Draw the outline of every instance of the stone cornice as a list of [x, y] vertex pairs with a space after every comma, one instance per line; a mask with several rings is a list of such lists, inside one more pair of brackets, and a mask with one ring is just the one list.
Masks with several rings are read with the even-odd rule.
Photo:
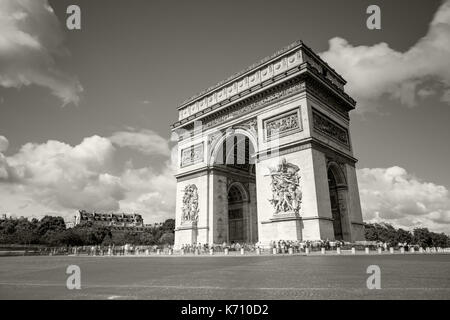
[[181, 103], [179, 109], [209, 92], [210, 92], [227, 83], [259, 67], [271, 60], [274, 59], [296, 47], [299, 47], [303, 42], [299, 40], [300, 41], [296, 41], [273, 54], [262, 59], [258, 62], [240, 71], [212, 86], [192, 96]]
[[177, 180], [177, 182], [184, 181], [184, 180], [196, 177], [200, 177], [208, 174], [209, 170], [208, 166], [205, 163], [205, 165], [199, 168], [185, 172], [174, 175]]
[[183, 101], [180, 106], [179, 109], [199, 98], [207, 93], [212, 91], [249, 72], [262, 66], [272, 60], [274, 60], [285, 54], [286, 54], [290, 51], [294, 51], [301, 48], [312, 56], [312, 57], [326, 66], [328, 70], [332, 72], [334, 76], [338, 78], [345, 86], [346, 80], [335, 71], [328, 63], [323, 60], [310, 48], [306, 45], [300, 40], [298, 40], [279, 50], [275, 53], [262, 59], [258, 62], [248, 67], [220, 82]]
[[218, 112], [234, 106], [239, 103], [244, 103], [249, 102], [256, 96], [265, 92], [273, 87], [282, 86], [284, 81], [288, 81], [293, 78], [306, 71], [307, 67], [306, 63], [296, 67], [288, 72], [279, 75], [273, 78], [267, 80], [251, 88], [245, 90], [234, 95], [233, 96], [223, 100], [194, 113], [187, 118], [182, 119], [178, 121], [171, 126], [173, 128], [181, 127], [198, 120], [203, 121], [204, 117], [212, 116]]
[[336, 157], [340, 158], [340, 162], [344, 162], [354, 166], [357, 162], [358, 160], [351, 155], [343, 152], [337, 149], [332, 146], [325, 143], [321, 141], [316, 138], [312, 138], [313, 148], [314, 148], [321, 151], [322, 152], [326, 155], [328, 155], [332, 153], [334, 157]]
[[[265, 82], [249, 90], [242, 92], [231, 98], [223, 101], [198, 112], [191, 116], [175, 123], [171, 127], [174, 129], [182, 128], [192, 124], [195, 121], [207, 121], [224, 113], [231, 109], [236, 108], [245, 104], [250, 104], [253, 100], [268, 94], [273, 91], [278, 90], [294, 82], [298, 82], [302, 79], [310, 78], [306, 89], [312, 94], [323, 100], [326, 95], [332, 96], [333, 101], [326, 104], [333, 105], [339, 102], [343, 109], [341, 113], [347, 118], [346, 112], [354, 108], [355, 102], [347, 94], [336, 89], [330, 82], [323, 79], [318, 80], [318, 71], [312, 66], [307, 63], [305, 63], [291, 70], [291, 73], [287, 72]], [[323, 92], [320, 97], [320, 92]], [[270, 103], [275, 102], [270, 100]]]
[[206, 226], [203, 226], [199, 227], [195, 225], [185, 226], [180, 225], [180, 226], [175, 229], [175, 231], [188, 230], [199, 230], [204, 229], [208, 230], [210, 228]]
[[242, 93], [249, 93], [262, 84], [267, 81], [287, 73], [305, 63], [311, 66], [330, 86], [335, 88], [350, 101], [354, 105], [354, 101], [344, 92], [343, 87], [346, 82], [340, 75], [309, 48], [299, 41], [281, 50], [274, 55], [264, 59], [258, 63], [222, 82], [189, 99], [179, 107], [179, 121], [192, 118], [198, 118], [199, 112], [210, 108], [218, 104], [221, 105], [225, 102], [234, 100], [243, 96]]
[[281, 145], [278, 150], [272, 152], [270, 148], [264, 150], [258, 151], [255, 155], [259, 161], [277, 156], [282, 156], [286, 154], [311, 148], [319, 150], [326, 154], [332, 152], [337, 155], [341, 158], [347, 160], [345, 161], [351, 164], [354, 164], [358, 161], [351, 155], [343, 152], [337, 149], [330, 145], [326, 144], [314, 137], [310, 137], [305, 139], [292, 142], [288, 144]]
[[191, 179], [194, 177], [199, 177], [210, 174], [213, 174], [217, 172], [220, 173], [225, 174], [228, 176], [233, 176], [237, 177], [242, 178], [254, 177], [254, 175], [248, 173], [240, 172], [237, 170], [233, 171], [227, 170], [218, 166], [209, 166], [205, 164], [205, 165], [199, 168], [189, 171], [181, 173], [174, 175], [178, 182], [183, 181], [187, 179]]
[[314, 216], [314, 217], [291, 216], [285, 217], [279, 217], [275, 216], [269, 220], [261, 221], [261, 224], [265, 224], [281, 222], [288, 221], [301, 221], [316, 220], [320, 220], [333, 221], [333, 218], [327, 217]]

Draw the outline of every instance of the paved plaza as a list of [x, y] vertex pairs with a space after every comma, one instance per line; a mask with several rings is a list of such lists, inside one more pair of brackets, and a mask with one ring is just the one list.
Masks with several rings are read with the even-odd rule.
[[[0, 257], [0, 299], [450, 299], [450, 254], [437, 254], [375, 255], [309, 256], [168, 256], [108, 257], [52, 256]], [[67, 275], [66, 270], [69, 265], [78, 265], [81, 270], [81, 290], [68, 290], [66, 286]], [[381, 290], [367, 290], [366, 281], [369, 276], [366, 272], [369, 265], [378, 265], [381, 270]]]

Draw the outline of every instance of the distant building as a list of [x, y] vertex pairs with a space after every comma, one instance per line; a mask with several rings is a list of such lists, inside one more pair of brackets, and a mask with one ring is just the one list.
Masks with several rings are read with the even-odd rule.
[[73, 221], [65, 221], [65, 223], [66, 229], [73, 228], [75, 226], [75, 222]]
[[101, 213], [95, 212], [91, 213], [84, 210], [79, 210], [76, 215], [74, 225], [79, 225], [85, 223], [92, 222], [94, 225], [111, 227], [112, 230], [129, 230], [142, 231], [147, 228], [149, 228], [149, 225], [145, 225], [143, 220], [142, 215], [134, 213], [132, 214], [120, 213]]

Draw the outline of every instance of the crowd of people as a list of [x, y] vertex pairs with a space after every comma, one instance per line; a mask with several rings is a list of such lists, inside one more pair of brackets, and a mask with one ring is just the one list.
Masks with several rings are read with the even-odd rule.
[[[312, 241], [308, 240], [304, 241], [282, 240], [274, 240], [270, 242], [269, 249], [277, 249], [278, 252], [286, 252], [291, 248], [295, 252], [304, 252], [307, 247], [311, 251], [318, 251], [324, 248], [327, 250], [336, 250], [337, 248], [346, 249], [350, 249], [356, 247], [359, 249], [363, 249], [366, 247], [373, 249], [381, 248], [385, 251], [392, 247], [399, 249], [403, 247], [407, 252], [409, 248], [414, 247], [418, 249], [417, 245], [406, 243], [393, 244], [388, 242], [380, 242], [368, 241], [357, 244], [341, 241], [343, 240], [330, 240], [318, 240]], [[234, 242], [230, 244], [225, 242], [220, 245], [218, 244], [199, 243], [193, 244], [182, 244], [181, 249], [188, 253], [195, 253], [197, 249], [200, 252], [207, 252], [211, 249], [218, 252], [223, 252], [226, 248], [230, 251], [240, 251], [242, 248], [246, 251], [252, 251], [268, 249], [267, 244], [265, 247], [261, 242], [253, 243], [244, 243]]]
[[[193, 244], [183, 244], [180, 249], [184, 251], [184, 253], [207, 253], [212, 249], [216, 252], [223, 252], [226, 248], [230, 251], [239, 251], [242, 249], [249, 252], [253, 252], [258, 249], [262, 251], [269, 249], [267, 246], [263, 246], [262, 242], [252, 243], [245, 243], [233, 242], [229, 244], [224, 241], [221, 245], [217, 244], [199, 243]], [[274, 241], [276, 240], [270, 242], [270, 248], [275, 248], [280, 253], [288, 252], [290, 248], [295, 252], [304, 252], [306, 248], [313, 250], [319, 250], [324, 247], [327, 250], [332, 250], [338, 247], [342, 247], [346, 244], [342, 241], [331, 241], [327, 240], [325, 241], [321, 240], [315, 241], [302, 241], [282, 240]]]
[[174, 248], [172, 245], [141, 245], [143, 246], [126, 244], [127, 245], [114, 245], [106, 246], [102, 245], [82, 246], [71, 246], [49, 247], [43, 247], [29, 252], [26, 254], [51, 255], [64, 255], [68, 254], [97, 256], [110, 255], [118, 256], [125, 255], [142, 255], [159, 252], [162, 253], [167, 253]]
[[221, 244], [210, 244], [206, 243], [202, 244], [203, 243], [191, 244], [183, 244], [180, 249], [187, 253], [207, 253], [212, 249], [216, 252], [224, 252], [226, 248], [230, 251], [240, 251], [242, 248], [246, 251], [255, 251], [257, 247], [255, 244], [244, 243], [234, 242], [230, 244], [224, 242]]
[[417, 245], [406, 243], [400, 243], [394, 244], [387, 242], [364, 241], [363, 243], [357, 244], [336, 240], [332, 241], [328, 240], [304, 241], [282, 240], [276, 240], [264, 245], [260, 242], [254, 243], [244, 243], [234, 242], [230, 244], [225, 242], [221, 244], [195, 243], [197, 244], [184, 244], [175, 251], [173, 245], [133, 245], [129, 244], [116, 246], [116, 245], [71, 246], [55, 247], [43, 247], [32, 250], [24, 254], [53, 255], [69, 254], [98, 256], [107, 255], [119, 256], [124, 255], [173, 254], [207, 254], [212, 252], [221, 253], [227, 251], [241, 252], [242, 249], [249, 253], [259, 251], [259, 253], [304, 253], [308, 247], [310, 252], [324, 249], [333, 251], [339, 248], [346, 250], [354, 248], [361, 250], [368, 248], [372, 250], [380, 249], [387, 252], [391, 247], [398, 249], [403, 248], [407, 253], [411, 248], [420, 249]]

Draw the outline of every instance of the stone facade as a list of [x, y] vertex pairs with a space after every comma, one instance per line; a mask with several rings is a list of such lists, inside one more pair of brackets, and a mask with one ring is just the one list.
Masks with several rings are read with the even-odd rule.
[[[179, 120], [171, 126], [173, 131], [178, 134], [178, 158], [175, 246], [190, 243], [259, 242], [264, 245], [273, 240], [300, 240], [339, 239], [347, 241], [363, 240], [363, 224], [355, 168], [356, 160], [353, 156], [349, 131], [349, 112], [355, 108], [355, 101], [344, 92], [345, 80], [301, 42], [297, 42], [248, 69], [188, 100], [179, 107]], [[192, 210], [193, 205], [196, 219], [186, 219], [186, 211]]]

